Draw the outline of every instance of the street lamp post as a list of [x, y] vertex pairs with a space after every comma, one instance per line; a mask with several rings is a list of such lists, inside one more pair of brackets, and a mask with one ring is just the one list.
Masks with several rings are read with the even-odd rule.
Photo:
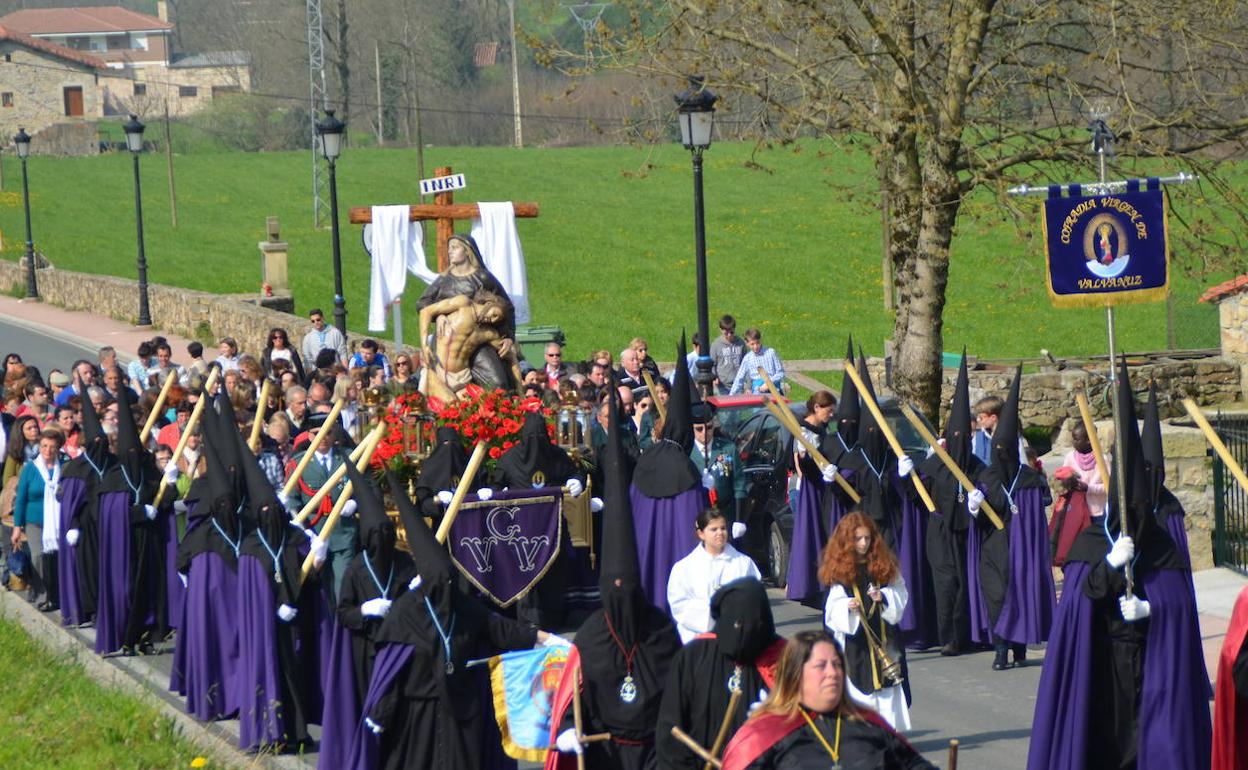
[[128, 121], [122, 126], [126, 138], [127, 148], [132, 152], [134, 180], [137, 247], [137, 268], [139, 288], [139, 308], [137, 326], [150, 326], [152, 322], [150, 315], [147, 279], [147, 263], [145, 254], [141, 194], [140, 169], [139, 157], [143, 149], [143, 133], [146, 127], [138, 120], [136, 115], [131, 114]]
[[341, 141], [346, 125], [335, 117], [335, 110], [326, 110], [324, 119], [316, 125], [321, 141], [322, 151], [328, 163], [331, 212], [331, 224], [335, 288], [334, 307], [334, 326], [346, 337], [346, 313], [343, 289], [336, 180], [336, 162], [341, 150]]
[[31, 137], [25, 132], [24, 128], [20, 128], [14, 139], [17, 153], [21, 161], [22, 168], [23, 194], [25, 221], [25, 256], [27, 264], [27, 286], [26, 299], [39, 300], [37, 285], [35, 257], [33, 247], [27, 169], [27, 161], [29, 156]]
[[702, 76], [689, 76], [687, 90], [676, 96], [683, 147], [691, 151], [693, 166], [698, 329], [703, 344], [696, 362], [697, 368], [696, 385], [704, 398], [713, 395], [712, 386], [714, 378], [709, 350], [709, 330], [706, 255], [702, 163], [703, 152], [711, 145], [714, 111], [714, 105], [718, 97], [705, 87]]

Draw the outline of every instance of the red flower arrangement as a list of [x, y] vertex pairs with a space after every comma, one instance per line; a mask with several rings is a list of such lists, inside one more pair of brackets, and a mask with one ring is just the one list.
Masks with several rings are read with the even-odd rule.
[[470, 452], [477, 442], [485, 442], [487, 446], [485, 465], [492, 471], [501, 455], [517, 443], [526, 414], [539, 411], [547, 421], [547, 432], [553, 441], [555, 431], [550, 410], [543, 407], [539, 399], [519, 397], [498, 389], [489, 392], [474, 384], [465, 388], [465, 399], [447, 405], [438, 399], [416, 393], [400, 395], [392, 401], [384, 418], [390, 426], [374, 453], [371, 463], [378, 471], [389, 468], [405, 478], [413, 476], [417, 468], [406, 454], [412, 448], [406, 445], [405, 427], [412, 423], [414, 415], [427, 411], [433, 413], [434, 421], [415, 424], [429, 433], [424, 437], [426, 446], [432, 444], [436, 429], [445, 426], [455, 429], [460, 435], [466, 450]]

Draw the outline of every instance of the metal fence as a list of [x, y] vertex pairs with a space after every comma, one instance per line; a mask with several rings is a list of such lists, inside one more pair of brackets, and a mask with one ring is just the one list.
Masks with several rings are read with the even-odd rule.
[[[1213, 543], [1215, 564], [1248, 574], [1248, 493], [1241, 489], [1220, 458], [1213, 454], [1213, 471], [1215, 514], [1215, 527]], [[1238, 463], [1243, 467], [1248, 459], [1248, 415], [1219, 415], [1214, 424], [1216, 431]]]

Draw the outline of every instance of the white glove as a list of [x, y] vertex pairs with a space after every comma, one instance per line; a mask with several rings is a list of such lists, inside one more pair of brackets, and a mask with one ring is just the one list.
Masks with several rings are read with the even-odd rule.
[[366, 725], [374, 735], [380, 735], [384, 732], [384, 728], [369, 717], [365, 717], [365, 721]]
[[1135, 622], [1149, 618], [1151, 611], [1151, 607], [1148, 601], [1142, 600], [1133, 594], [1127, 594], [1119, 598], [1119, 603], [1121, 615], [1126, 622]]
[[71, 529], [66, 532], [66, 541], [71, 546], [76, 546], [79, 540], [80, 532], [78, 529]]
[[595, 513], [602, 511], [604, 507], [604, 503], [601, 497], [591, 497], [590, 502], [590, 510]]
[[484, 501], [492, 500], [493, 491], [489, 486], [483, 487], [477, 490], [476, 494], [479, 500]]
[[707, 471], [702, 472], [701, 482], [703, 487], [707, 490], [712, 490], [715, 486], [714, 476]]
[[340, 515], [344, 517], [350, 517], [354, 515], [358, 507], [357, 501], [354, 499], [349, 499], [343, 506]]
[[898, 473], [899, 477], [904, 478], [910, 475], [914, 468], [914, 461], [907, 456], [904, 456], [898, 459]]
[[556, 741], [556, 747], [561, 753], [576, 754], [583, 754], [583, 746], [577, 737], [575, 728], [569, 728], [558, 735]]
[[297, 615], [297, 609], [287, 604], [282, 604], [277, 609], [276, 615], [284, 622], [290, 622], [294, 620]]
[[320, 566], [326, 560], [328, 552], [328, 542], [318, 537], [312, 537], [310, 543], [314, 566]]
[[363, 616], [381, 618], [386, 616], [392, 604], [390, 600], [380, 597], [364, 601], [360, 607]]
[[745, 522], [734, 522], [731, 526], [731, 537], [735, 540], [744, 536], [748, 530]]
[[422, 583], [422, 579], [420, 575], [417, 575], [409, 581], [408, 588], [409, 591], [413, 591], [417, 589]]
[[276, 493], [278, 499], [284, 509], [290, 509], [290, 502], [289, 497], [283, 490], [279, 489]]
[[584, 492], [584, 485], [578, 478], [569, 478], [565, 484], [565, 487], [569, 496], [574, 497], [578, 497]]
[[185, 573], [178, 572], [178, 577], [179, 577], [184, 588], [188, 586], [188, 577]]
[[540, 643], [540, 646], [547, 647], [570, 647], [572, 643], [567, 639], [552, 633], [547, 633], [547, 637], [544, 642]]
[[1134, 543], [1130, 536], [1123, 535], [1117, 539], [1106, 557], [1106, 561], [1115, 569], [1120, 569], [1126, 565], [1134, 556]]
[[833, 483], [838, 473], [838, 469], [836, 465], [828, 463], [821, 472], [824, 483]]
[[176, 513], [181, 514], [185, 514], [189, 509], [189, 507], [184, 500], [180, 499], [175, 501], [173, 505], [173, 509]]
[[974, 489], [967, 494], [967, 504], [968, 510], [973, 517], [978, 515], [985, 498], [983, 492], [978, 489]]
[[177, 464], [171, 461], [166, 466], [163, 475], [163, 479], [167, 486], [171, 486], [175, 485], [180, 474]]
[[443, 506], [448, 506], [451, 502], [454, 496], [452, 492], [448, 490], [442, 490], [437, 493], [436, 498]]
[[762, 706], [768, 696], [767, 690], [760, 688], [758, 695], [758, 699], [752, 703], [750, 705], [748, 709], [748, 716], [753, 716], [757, 709]]
[[153, 521], [157, 515], [157, 510], [154, 506], [150, 505], [144, 505], [144, 512], [145, 516], [149, 521]]

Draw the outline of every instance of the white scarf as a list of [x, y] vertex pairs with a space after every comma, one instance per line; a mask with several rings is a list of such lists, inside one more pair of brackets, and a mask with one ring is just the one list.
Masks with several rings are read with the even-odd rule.
[[59, 462], [54, 462], [51, 469], [52, 477], [48, 477], [49, 468], [41, 454], [40, 455], [35, 458], [34, 463], [39, 472], [44, 483], [42, 545], [43, 553], [52, 553], [57, 551], [59, 546], [60, 518], [61, 503], [57, 498], [57, 492], [61, 475], [61, 467]]

